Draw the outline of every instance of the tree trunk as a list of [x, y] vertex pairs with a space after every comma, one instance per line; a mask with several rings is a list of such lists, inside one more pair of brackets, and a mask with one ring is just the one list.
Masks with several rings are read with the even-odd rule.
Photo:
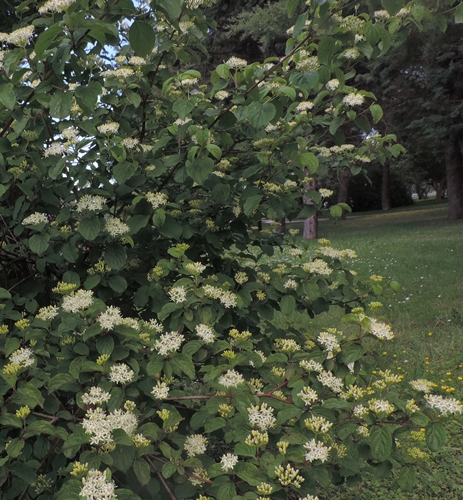
[[[339, 179], [338, 194], [338, 198], [337, 203], [343, 203], [348, 204], [349, 199], [348, 198], [348, 194], [349, 182], [351, 173], [349, 168], [345, 167], [339, 174], [338, 181]], [[346, 219], [347, 215], [347, 212], [344, 208], [340, 219]]]
[[382, 211], [386, 211], [391, 209], [390, 190], [390, 167], [388, 162], [385, 162], [382, 167], [382, 186], [381, 190], [382, 202]]
[[[318, 239], [318, 216], [316, 212], [312, 217], [309, 218], [304, 221], [303, 239]], [[316, 179], [312, 178], [305, 186], [306, 191], [313, 190], [317, 188], [317, 183]], [[308, 205], [315, 205], [312, 199], [304, 195], [303, 199], [304, 203]], [[305, 174], [308, 175], [308, 170]]]
[[447, 188], [449, 208], [449, 219], [454, 220], [463, 218], [463, 157], [460, 145], [460, 136], [456, 136], [449, 139], [446, 144], [445, 151], [445, 159], [447, 183]]
[[442, 201], [442, 197], [446, 179], [444, 176], [437, 184], [436, 189], [436, 201], [438, 202]]
[[283, 218], [278, 221], [280, 225], [279, 226], [277, 230], [277, 233], [281, 234], [285, 234], [286, 232], [286, 218]]

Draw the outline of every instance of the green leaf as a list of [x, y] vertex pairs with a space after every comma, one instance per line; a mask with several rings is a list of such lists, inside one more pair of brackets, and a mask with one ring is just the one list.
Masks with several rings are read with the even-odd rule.
[[0, 87], [0, 103], [1, 103], [8, 109], [13, 110], [16, 102], [16, 99], [14, 91], [13, 84], [9, 83], [5, 84]]
[[[141, 500], [141, 498], [130, 490], [126, 489], [118, 488], [117, 491], [117, 499], [120, 500]], [[80, 499], [81, 500], [82, 496]]]
[[339, 116], [335, 118], [334, 118], [329, 127], [329, 130], [330, 134], [335, 135], [340, 126], [344, 123], [344, 118], [343, 116]]
[[417, 482], [416, 474], [415, 470], [411, 467], [403, 467], [400, 472], [399, 478], [398, 479], [398, 483], [401, 489], [405, 491], [412, 491], [415, 486], [416, 486]]
[[9, 401], [13, 403], [13, 402], [21, 406], [26, 405], [32, 409], [38, 406], [43, 407], [44, 399], [41, 393], [32, 383], [28, 382], [23, 386], [18, 389], [16, 393], [12, 395]]
[[61, 388], [65, 384], [74, 382], [75, 378], [71, 375], [67, 373], [59, 373], [52, 378], [48, 384], [47, 389], [48, 387], [48, 394], [50, 394]]
[[7, 450], [7, 454], [12, 458], [16, 458], [20, 455], [25, 443], [24, 441], [18, 438], [14, 438], [9, 442]]
[[229, 72], [230, 68], [227, 64], [221, 64], [217, 66], [215, 70], [220, 77], [225, 80], [227, 80], [229, 76]]
[[35, 46], [36, 59], [40, 59], [42, 56], [44, 51], [47, 49], [58, 34], [62, 33], [62, 28], [59, 23], [55, 23], [42, 33], [40, 35]]
[[317, 58], [321, 64], [329, 65], [331, 62], [333, 56], [336, 51], [336, 43], [334, 37], [327, 37], [321, 39], [318, 45], [318, 49]]
[[445, 443], [447, 439], [445, 429], [443, 425], [439, 423], [430, 423], [426, 428], [426, 442], [428, 447], [431, 451], [436, 452], [440, 450]]
[[248, 216], [253, 213], [255, 209], [257, 209], [263, 196], [259, 194], [256, 194], [246, 199], [243, 209], [244, 213]]
[[206, 180], [214, 169], [214, 161], [210, 158], [198, 158], [191, 162], [186, 161], [186, 169], [189, 176], [199, 185], [203, 185]]
[[[115, 450], [110, 454], [113, 458], [114, 462], [114, 467], [119, 470], [125, 473], [129, 470], [132, 465], [134, 458], [135, 452], [133, 447], [125, 446], [121, 445], [117, 445]], [[118, 491], [118, 498], [119, 496], [119, 489]]]
[[11, 299], [11, 295], [9, 291], [4, 288], [1, 288], [0, 286], [0, 300], [4, 300]]
[[423, 427], [427, 426], [429, 422], [429, 418], [423, 413], [419, 412], [414, 412], [411, 417], [411, 421], [416, 425]]
[[403, 0], [381, 0], [381, 2], [382, 6], [386, 9], [388, 13], [392, 16], [396, 15], [403, 6]]
[[357, 424], [351, 420], [346, 420], [337, 425], [336, 428], [336, 432], [339, 438], [344, 441], [349, 436], [355, 432], [356, 432], [357, 428]]
[[212, 196], [215, 201], [222, 204], [226, 202], [229, 197], [231, 190], [230, 191], [230, 186], [227, 184], [216, 184], [213, 189], [212, 192]]
[[48, 249], [49, 245], [50, 236], [45, 233], [43, 234], [36, 234], [32, 236], [29, 240], [29, 246], [31, 250], [38, 255], [41, 255]]
[[227, 482], [227, 483], [221, 485], [218, 491], [217, 496], [217, 500], [234, 500], [236, 493], [235, 485], [231, 482]]
[[389, 285], [394, 292], [399, 292], [401, 288], [400, 283], [396, 281], [391, 281], [389, 284]]
[[282, 313], [286, 316], [290, 317], [296, 310], [296, 302], [293, 296], [286, 296], [284, 297], [283, 297], [280, 303], [280, 309]]
[[313, 153], [309, 152], [304, 152], [306, 153], [302, 153], [299, 157], [299, 161], [301, 162], [302, 166], [304, 166], [308, 168], [310, 174], [312, 174], [316, 172], [318, 168], [319, 164], [319, 160], [318, 159]]
[[160, 208], [158, 208], [154, 213], [152, 219], [153, 223], [155, 227], [161, 227], [164, 225], [166, 218], [166, 213], [164, 209]]
[[381, 119], [383, 115], [383, 111], [380, 105], [376, 104], [372, 104], [369, 108], [373, 118], [373, 120], [375, 124], [379, 122]]
[[338, 218], [342, 216], [342, 207], [338, 206], [340, 205], [335, 205], [330, 207], [330, 213], [332, 217], [337, 219]]
[[177, 113], [180, 119], [184, 120], [189, 113], [194, 109], [195, 105], [193, 101], [185, 99], [186, 98], [180, 98], [182, 99], [177, 99], [174, 103], [172, 107], [172, 110], [176, 113]]
[[211, 433], [226, 426], [227, 425], [225, 419], [221, 418], [222, 417], [218, 417], [206, 422], [204, 425], [204, 429], [206, 433]]
[[274, 105], [270, 103], [263, 103], [256, 101], [250, 104], [247, 108], [246, 113], [246, 117], [249, 121], [252, 126], [259, 129], [264, 127], [269, 124], [271, 120], [275, 117], [276, 109]]
[[182, 6], [180, 0], [159, 0], [156, 4], [166, 12], [168, 16], [170, 21], [176, 21], [180, 17], [182, 10]]
[[19, 477], [23, 480], [28, 484], [31, 485], [37, 480], [37, 476], [34, 470], [35, 464], [33, 466], [17, 461], [11, 464], [11, 470], [13, 474]]
[[207, 143], [206, 148], [216, 159], [220, 159], [222, 155], [222, 150], [217, 145], [213, 144], [208, 144]]
[[151, 479], [151, 473], [149, 464], [145, 460], [140, 458], [134, 461], [133, 466], [134, 471], [136, 476], [138, 480], [142, 486], [146, 485]]
[[164, 463], [163, 467], [162, 468], [162, 476], [167, 479], [169, 478], [176, 472], [177, 466], [173, 463], [169, 461], [169, 462]]
[[50, 115], [55, 118], [63, 119], [69, 116], [72, 104], [72, 94], [69, 90], [68, 92], [57, 91], [52, 97], [50, 101]]
[[300, 3], [300, 0], [287, 0], [287, 9], [288, 17], [291, 18], [295, 12]]
[[114, 340], [112, 336], [108, 335], [99, 335], [96, 341], [96, 347], [99, 354], [106, 354], [110, 355], [113, 352], [114, 348]]
[[15, 415], [6, 413], [0, 416], [0, 424], [4, 426], [10, 426], [18, 428], [22, 428], [22, 420], [20, 419]]
[[463, 23], [463, 3], [461, 3], [456, 7], [455, 12], [455, 23]]
[[245, 456], [254, 457], [256, 454], [256, 447], [254, 446], [250, 446], [244, 443], [237, 443], [234, 449], [234, 453], [240, 456]]
[[304, 411], [300, 409], [292, 406], [289, 407], [284, 409], [278, 412], [277, 419], [277, 424], [282, 424], [293, 418], [299, 418], [303, 412]]
[[154, 30], [148, 23], [141, 21], [135, 21], [131, 26], [128, 33], [128, 38], [131, 46], [134, 50], [136, 55], [143, 57], [148, 55], [153, 49], [155, 45], [155, 34]]
[[170, 361], [180, 374], [182, 372], [190, 378], [194, 380], [196, 373], [194, 365], [190, 357], [185, 354], [181, 353], [176, 353], [172, 355], [172, 356]]
[[92, 112], [94, 112], [99, 96], [102, 94], [102, 88], [101, 84], [97, 82], [90, 83], [92, 84], [82, 86], [78, 86], [75, 91], [75, 96], [78, 103], [82, 108], [86, 108]]
[[121, 293], [126, 290], [127, 286], [127, 282], [122, 276], [118, 275], [113, 275], [115, 276], [111, 276], [108, 282], [111, 289], [118, 293]]
[[236, 466], [234, 471], [239, 478], [245, 481], [252, 486], [256, 486], [261, 483], [266, 481], [266, 477], [255, 465], [248, 462], [239, 462]]
[[123, 246], [116, 244], [112, 245], [108, 245], [108, 246], [105, 252], [105, 259], [104, 259], [106, 263], [111, 269], [116, 270], [122, 269], [127, 259], [127, 254], [125, 249]]
[[387, 459], [390, 455], [392, 450], [392, 436], [386, 426], [382, 427], [378, 426], [372, 426], [370, 433], [370, 442], [371, 450], [373, 457], [379, 461], [383, 461]]
[[101, 228], [99, 219], [95, 216], [88, 215], [90, 216], [85, 216], [80, 220], [78, 228], [79, 233], [87, 240], [92, 241], [97, 237], [99, 233]]
[[114, 177], [119, 184], [123, 184], [134, 175], [137, 170], [138, 166], [138, 162], [131, 163], [127, 162], [123, 162], [116, 165], [113, 169], [113, 173]]

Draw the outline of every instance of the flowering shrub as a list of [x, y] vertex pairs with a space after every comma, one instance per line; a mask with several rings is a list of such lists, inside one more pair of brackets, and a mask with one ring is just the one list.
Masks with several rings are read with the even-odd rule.
[[[216, 68], [208, 81], [194, 68], [205, 52], [203, 41], [212, 25], [201, 9], [212, 2], [164, 0], [153, 2], [52, 0], [42, 3], [13, 2], [20, 25], [0, 35], [0, 194], [2, 286], [0, 290], [1, 412], [0, 483], [4, 499], [56, 499], [217, 498], [315, 498], [317, 490], [331, 483], [356, 484], [366, 470], [385, 476], [393, 466], [399, 468], [402, 487], [413, 487], [414, 465], [445, 442], [442, 418], [462, 410], [458, 402], [432, 393], [432, 384], [419, 379], [408, 385], [378, 363], [377, 345], [394, 337], [390, 326], [375, 314], [383, 292], [398, 285], [376, 276], [361, 281], [351, 264], [356, 253], [320, 240], [305, 255], [292, 244], [277, 252], [281, 236], [262, 237], [251, 229], [261, 218], [308, 217], [320, 209], [329, 189], [305, 190], [313, 177], [351, 165], [354, 173], [374, 157], [380, 160], [401, 153], [392, 136], [370, 138], [355, 144], [344, 144], [343, 123], [368, 131], [383, 115], [372, 94], [347, 85], [360, 54], [375, 58], [403, 35], [402, 28], [425, 17], [421, 5], [402, 11], [399, 0], [389, 2], [389, 15], [373, 15], [368, 2], [361, 4], [358, 16], [349, 15], [343, 0], [305, 7], [288, 36], [287, 56], [260, 64], [233, 57]], [[296, 311], [306, 320], [335, 306], [345, 309], [345, 330], [329, 328], [321, 332], [281, 325], [274, 312], [289, 316]], [[345, 206], [331, 207], [329, 215], [337, 218]], [[303, 206], [302, 197], [310, 198], [314, 204]], [[426, 440], [412, 441], [416, 432]]]

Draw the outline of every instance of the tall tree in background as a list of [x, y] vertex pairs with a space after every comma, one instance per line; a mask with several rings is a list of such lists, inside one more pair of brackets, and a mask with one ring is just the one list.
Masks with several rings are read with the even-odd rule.
[[[452, 22], [442, 14], [432, 19], [424, 31], [414, 30], [404, 43], [394, 49], [384, 58], [371, 66], [371, 71], [365, 78], [370, 89], [374, 81], [373, 91], [383, 107], [386, 119], [407, 149], [414, 164], [420, 169], [419, 163], [423, 162], [425, 172], [430, 166], [432, 171], [430, 177], [434, 180], [439, 196], [442, 190], [443, 176], [441, 165], [445, 163], [445, 172], [449, 202], [449, 219], [463, 219], [463, 159], [461, 151], [461, 144], [463, 137], [463, 110], [462, 106], [463, 90], [459, 83], [463, 77], [463, 25]], [[430, 152], [423, 158], [424, 151]]]

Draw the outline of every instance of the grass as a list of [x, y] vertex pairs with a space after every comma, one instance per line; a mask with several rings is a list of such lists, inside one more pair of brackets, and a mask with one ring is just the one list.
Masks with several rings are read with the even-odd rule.
[[[330, 239], [336, 248], [353, 248], [359, 256], [356, 269], [367, 275], [376, 274], [399, 281], [402, 286], [401, 291], [389, 297], [385, 315], [389, 318], [396, 336], [384, 355], [388, 365], [410, 377], [424, 377], [438, 383], [441, 395], [447, 393], [463, 401], [463, 221], [448, 221], [447, 216], [447, 204], [424, 200], [410, 207], [383, 212], [356, 213], [334, 224], [328, 221], [320, 221], [319, 236]], [[447, 447], [433, 458], [427, 470], [419, 472], [419, 483], [413, 492], [402, 493], [394, 480], [372, 480], [354, 488], [332, 488], [319, 498], [334, 500], [357, 500], [380, 499], [395, 500], [458, 499], [463, 498], [463, 443], [462, 420], [451, 422]], [[336, 318], [336, 311], [315, 318], [312, 325], [316, 328], [331, 326]], [[289, 227], [301, 227], [296, 224]]]

